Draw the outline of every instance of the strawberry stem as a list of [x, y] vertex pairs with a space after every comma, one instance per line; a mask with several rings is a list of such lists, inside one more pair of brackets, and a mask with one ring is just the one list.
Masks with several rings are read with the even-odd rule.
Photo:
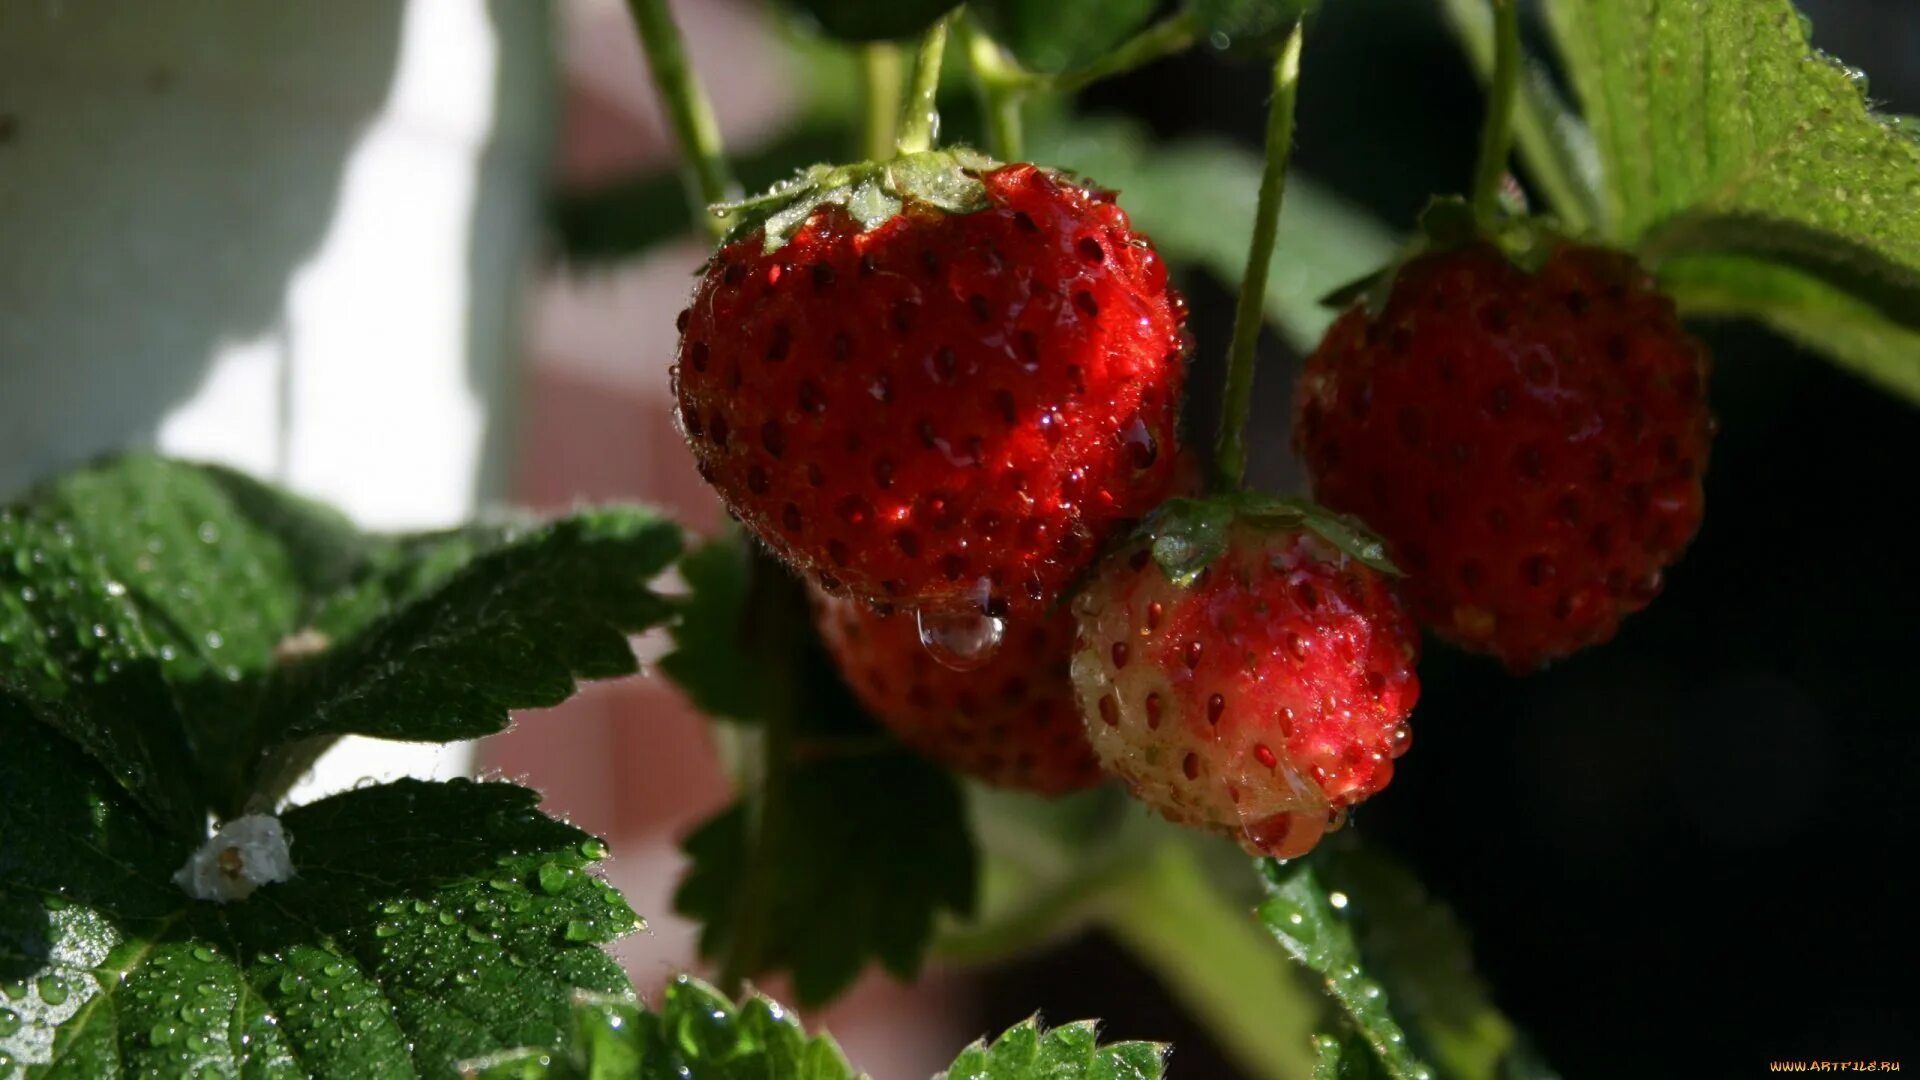
[[962, 16], [956, 27], [968, 58], [975, 88], [983, 110], [988, 149], [993, 156], [1004, 163], [1023, 160], [1023, 122], [1022, 109], [1024, 94], [1019, 82], [1021, 74], [1006, 56], [1000, 46], [978, 27], [973, 18]]
[[897, 154], [902, 155], [931, 151], [938, 136], [939, 117], [937, 107], [937, 95], [942, 60], [951, 16], [946, 16], [934, 23], [923, 38], [916, 53], [906, 101], [895, 146]]
[[693, 200], [696, 219], [704, 222], [708, 234], [717, 241], [725, 235], [728, 226], [725, 217], [711, 213], [708, 208], [731, 199], [735, 187], [725, 157], [720, 133], [708, 99], [687, 59], [683, 37], [664, 0], [629, 0], [628, 5], [637, 28], [652, 79], [665, 107], [672, 131], [681, 150], [689, 195]]
[[1245, 428], [1249, 416], [1258, 338], [1264, 322], [1264, 297], [1278, 227], [1292, 142], [1304, 22], [1297, 22], [1281, 48], [1274, 66], [1274, 82], [1266, 135], [1265, 159], [1248, 259], [1238, 295], [1214, 466], [1214, 490], [1225, 493], [1240, 488], [1247, 458]]
[[1517, 0], [1489, 0], [1493, 8], [1495, 23], [1495, 54], [1471, 200], [1475, 220], [1490, 225], [1497, 209], [1500, 184], [1506, 173], [1513, 135], [1513, 113], [1517, 88], [1520, 51]]
[[898, 47], [889, 41], [866, 45], [860, 52], [859, 80], [864, 109], [860, 150], [862, 159], [877, 161], [890, 156], [894, 144], [896, 128], [901, 110], [902, 66]]

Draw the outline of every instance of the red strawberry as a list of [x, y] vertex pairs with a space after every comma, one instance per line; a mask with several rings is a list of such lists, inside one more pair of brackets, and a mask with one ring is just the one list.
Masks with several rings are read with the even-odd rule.
[[881, 613], [851, 600], [823, 595], [815, 591], [815, 618], [828, 651], [862, 703], [909, 746], [932, 759], [995, 785], [1055, 795], [1091, 786], [1102, 778], [1079, 722], [1067, 673], [1075, 626], [1071, 614], [1063, 608], [1038, 621], [1010, 624], [998, 651], [980, 667], [964, 673], [936, 663], [922, 645], [912, 613]]
[[1705, 402], [1707, 351], [1679, 325], [1673, 305], [1629, 256], [1565, 243], [1531, 273], [1483, 243], [1415, 258], [1400, 269], [1378, 315], [1358, 306], [1340, 318], [1307, 364], [1297, 390], [1295, 442], [1324, 504], [1361, 517], [1384, 537], [1409, 577], [1406, 590], [1417, 617], [1437, 633], [1524, 671], [1612, 636], [1623, 617], [1647, 605], [1702, 521], [1702, 484], [1713, 427]]
[[[856, 169], [857, 183], [830, 169], [799, 186], [810, 194], [717, 254], [684, 316], [676, 376], [679, 416], [702, 472], [737, 515], [780, 555], [827, 590], [901, 607], [1032, 616], [1057, 598], [1106, 541], [1161, 502], [1175, 480], [1175, 426], [1184, 372], [1184, 304], [1168, 286], [1164, 264], [1107, 195], [1027, 164], [964, 171], [937, 154]], [[973, 189], [968, 213], [936, 209], [926, 198], [956, 199], [945, 186], [914, 193], [927, 157], [948, 161], [947, 180]], [[871, 213], [864, 185], [898, 181], [897, 212]]]
[[1170, 503], [1146, 537], [1111, 555], [1075, 606], [1080, 625], [1071, 672], [1086, 729], [1102, 765], [1172, 821], [1233, 835], [1250, 852], [1286, 858], [1303, 854], [1354, 805], [1388, 784], [1395, 759], [1411, 745], [1407, 718], [1417, 698], [1418, 633], [1378, 568], [1379, 545], [1314, 507], [1243, 495], [1227, 501]]

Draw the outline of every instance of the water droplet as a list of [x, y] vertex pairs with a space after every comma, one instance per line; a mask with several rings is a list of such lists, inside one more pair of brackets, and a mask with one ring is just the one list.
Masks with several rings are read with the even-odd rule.
[[9, 980], [0, 983], [0, 994], [4, 994], [8, 999], [19, 1000], [25, 996], [27, 989], [23, 982]]
[[149, 1039], [153, 1046], [164, 1046], [169, 1044], [178, 1036], [178, 1030], [171, 1022], [163, 1021], [155, 1024], [149, 1029]]
[[489, 885], [493, 890], [504, 892], [514, 891], [516, 887], [514, 882], [503, 878], [494, 878], [489, 880]]
[[375, 925], [374, 933], [376, 937], [385, 938], [389, 938], [396, 935], [400, 932], [400, 928], [396, 923], [382, 922]]
[[975, 610], [935, 611], [920, 609], [916, 614], [920, 642], [932, 658], [943, 666], [956, 671], [975, 670], [989, 662], [998, 650], [1005, 633], [1005, 621]]
[[42, 1000], [47, 1004], [57, 1006], [62, 1004], [68, 999], [69, 989], [64, 981], [56, 976], [49, 976], [39, 980], [36, 984], [36, 988]]
[[327, 961], [322, 968], [322, 973], [329, 978], [337, 978], [345, 972], [346, 968], [344, 964], [338, 961]]
[[538, 884], [543, 891], [550, 895], [558, 895], [567, 889], [576, 875], [572, 868], [557, 862], [547, 862], [540, 866], [537, 875]]
[[45, 909], [49, 911], [56, 912], [64, 910], [68, 906], [65, 899], [57, 895], [50, 895], [45, 896], [43, 901]]
[[578, 850], [583, 857], [592, 860], [599, 860], [607, 857], [609, 850], [607, 845], [602, 841], [596, 838], [590, 838], [580, 843]]
[[205, 636], [205, 642], [208, 648], [216, 650], [222, 647], [224, 643], [224, 639], [218, 631], [209, 631]]
[[572, 942], [585, 942], [594, 940], [595, 936], [594, 928], [589, 922], [579, 919], [569, 920], [565, 932], [565, 940]]
[[0, 1037], [10, 1036], [20, 1028], [20, 1019], [17, 1013], [8, 1008], [0, 1008]]
[[192, 950], [192, 954], [196, 960], [203, 962], [212, 962], [215, 958], [215, 954], [213, 950], [204, 945], [195, 945]]

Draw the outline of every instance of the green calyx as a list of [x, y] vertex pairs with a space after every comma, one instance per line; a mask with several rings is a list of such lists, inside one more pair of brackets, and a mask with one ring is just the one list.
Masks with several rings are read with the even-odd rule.
[[1418, 230], [1392, 262], [1327, 294], [1321, 301], [1324, 306], [1342, 310], [1360, 302], [1372, 317], [1382, 313], [1400, 268], [1424, 256], [1479, 246], [1492, 247], [1515, 266], [1530, 274], [1538, 271], [1556, 248], [1572, 239], [1550, 219], [1526, 216], [1523, 207], [1512, 207], [1495, 222], [1478, 221], [1469, 202], [1460, 196], [1435, 197], [1420, 214]]
[[840, 206], [865, 230], [873, 229], [899, 215], [909, 205], [920, 204], [948, 214], [972, 213], [987, 208], [990, 199], [980, 177], [1001, 164], [986, 155], [964, 146], [908, 154], [886, 161], [838, 165], [816, 164], [758, 196], [709, 208], [713, 214], [733, 219], [725, 243], [733, 243], [764, 229], [764, 250], [769, 253], [782, 248], [815, 211], [827, 206]]
[[1309, 529], [1347, 555], [1382, 573], [1398, 576], [1400, 572], [1387, 556], [1385, 544], [1356, 519], [1337, 514], [1306, 499], [1243, 491], [1204, 499], [1175, 498], [1161, 505], [1140, 525], [1135, 537], [1150, 544], [1153, 559], [1175, 584], [1185, 587], [1226, 551], [1232, 526], [1239, 522], [1268, 531]]

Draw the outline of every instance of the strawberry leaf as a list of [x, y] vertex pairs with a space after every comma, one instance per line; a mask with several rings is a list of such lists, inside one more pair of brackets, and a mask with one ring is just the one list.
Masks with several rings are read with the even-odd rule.
[[1312, 1080], [1382, 1080], [1389, 1075], [1383, 1070], [1366, 1040], [1357, 1031], [1349, 1030], [1341, 1035], [1323, 1034], [1314, 1037], [1315, 1059]]
[[1264, 858], [1258, 863], [1268, 894], [1257, 910], [1257, 917], [1295, 960], [1325, 979], [1328, 992], [1372, 1051], [1385, 1076], [1397, 1080], [1432, 1080], [1433, 1072], [1413, 1055], [1405, 1033], [1390, 1012], [1385, 992], [1379, 984], [1365, 976], [1354, 937], [1340, 910], [1349, 902], [1344, 893], [1336, 901], [1311, 866], [1298, 862], [1287, 864]]
[[1187, 0], [1187, 8], [1195, 18], [1201, 38], [1216, 48], [1247, 56], [1265, 55], [1278, 46], [1291, 31], [1294, 25], [1318, 6], [1318, 0]]
[[327, 739], [350, 731], [396, 738], [458, 738], [500, 729], [510, 708], [552, 704], [572, 693], [575, 679], [626, 674], [635, 666], [624, 636], [664, 620], [670, 610], [645, 584], [679, 553], [678, 529], [643, 510], [598, 510], [545, 524], [396, 537], [362, 535], [336, 513], [225, 470], [135, 454], [84, 468], [34, 490], [0, 516], [0, 691], [85, 749], [169, 832], [197, 840], [209, 810], [235, 817], [251, 801], [271, 799]]
[[[811, 1007], [841, 993], [871, 960], [903, 980], [916, 975], [940, 912], [971, 913], [977, 890], [976, 855], [966, 825], [959, 788], [951, 774], [905, 751], [888, 750], [803, 764], [787, 773], [783, 789], [757, 811], [766, 820], [779, 820], [782, 843], [755, 852], [761, 865], [749, 863], [749, 806], [740, 801], [699, 826], [682, 845], [693, 864], [675, 897], [675, 910], [701, 923], [700, 950], [707, 957], [724, 956], [735, 944], [741, 900], [755, 896], [765, 898], [764, 923], [748, 931], [760, 934], [759, 970], [789, 971], [797, 1000]], [[750, 890], [752, 873], [766, 875], [757, 892]]]
[[1085, 67], [1113, 50], [1141, 28], [1155, 12], [1159, 0], [977, 0], [967, 8], [1027, 71], [1059, 73]]
[[[1788, 0], [1555, 0], [1545, 9], [1592, 130], [1603, 169], [1606, 219], [1611, 239], [1636, 248], [1660, 272], [1683, 257], [1731, 256], [1792, 271], [1797, 288], [1784, 289], [1782, 276], [1763, 273], [1721, 274], [1714, 313], [1744, 308], [1889, 387], [1910, 392], [1920, 380], [1920, 354], [1903, 346], [1920, 327], [1920, 144], [1910, 128], [1870, 109], [1861, 75], [1811, 48], [1806, 24]], [[1832, 345], [1811, 328], [1837, 318], [1844, 297], [1879, 317], [1850, 317]], [[1819, 316], [1808, 315], [1809, 287], [1825, 286]]]
[[810, 15], [827, 35], [843, 40], [858, 41], [892, 40], [916, 36], [957, 4], [959, 0], [789, 0], [792, 4]]
[[1049, 1029], [1042, 1027], [1037, 1016], [1021, 1022], [988, 1044], [984, 1040], [969, 1046], [937, 1080], [1041, 1080], [1045, 1078], [1111, 1078], [1115, 1080], [1152, 1080], [1162, 1075], [1168, 1050], [1164, 1045], [1139, 1041], [1098, 1044], [1096, 1023], [1087, 1020]]
[[596, 839], [536, 812], [534, 793], [508, 784], [402, 782], [350, 791], [283, 814], [295, 876], [225, 905], [191, 899], [171, 881], [193, 844], [167, 833], [82, 751], [9, 698], [0, 702], [0, 915], [0, 1072], [21, 1066], [53, 1075], [386, 1075], [394, 1069], [445, 1076], [460, 1059], [520, 1045], [556, 1045], [568, 1028], [574, 989], [623, 992], [626, 978], [599, 946], [637, 924], [630, 908], [585, 869], [606, 850]]

